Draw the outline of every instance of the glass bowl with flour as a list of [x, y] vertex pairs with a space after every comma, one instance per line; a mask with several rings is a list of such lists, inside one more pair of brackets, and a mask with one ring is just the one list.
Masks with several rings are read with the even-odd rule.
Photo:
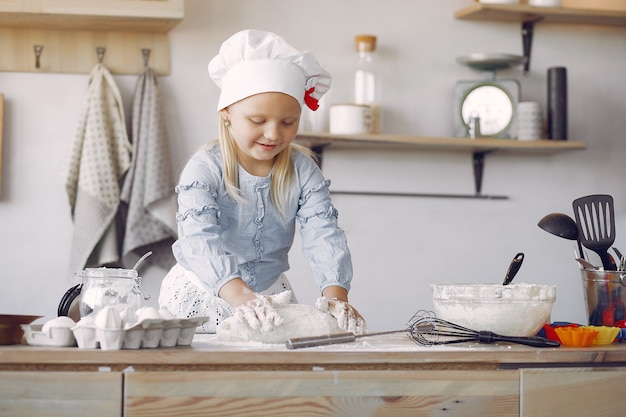
[[552, 308], [556, 299], [556, 286], [519, 283], [506, 285], [496, 284], [479, 284], [448, 283], [431, 285], [435, 314], [440, 318], [476, 331], [487, 330], [505, 336], [535, 336], [545, 323], [549, 322]]

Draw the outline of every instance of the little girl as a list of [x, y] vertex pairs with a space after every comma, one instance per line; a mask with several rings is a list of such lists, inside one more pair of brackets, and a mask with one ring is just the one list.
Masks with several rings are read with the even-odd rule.
[[283, 322], [275, 306], [296, 301], [284, 272], [289, 269], [288, 254], [293, 242], [297, 221], [301, 228], [302, 247], [322, 296], [315, 302], [318, 308], [334, 316], [342, 329], [360, 334], [366, 331], [364, 319], [347, 301], [353, 270], [344, 232], [337, 226], [337, 211], [330, 200], [329, 185], [307, 149], [292, 143], [297, 133], [303, 104], [316, 111], [318, 101], [330, 86], [331, 77], [310, 53], [297, 50], [273, 33], [249, 30], [237, 33], [223, 43], [218, 54], [209, 64], [209, 74], [221, 90], [218, 106], [220, 116], [218, 141], [208, 144], [191, 158], [184, 169], [177, 187], [179, 209], [177, 215], [179, 237], [172, 247], [177, 263], [163, 280], [158, 303], [179, 318], [202, 316], [211, 318], [200, 330], [212, 334], [223, 319], [237, 312], [253, 328], [268, 330]]

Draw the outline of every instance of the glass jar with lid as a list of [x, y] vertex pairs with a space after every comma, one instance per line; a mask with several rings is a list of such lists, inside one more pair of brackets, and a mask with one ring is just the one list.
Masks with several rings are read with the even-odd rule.
[[141, 285], [141, 280], [136, 269], [128, 269], [106, 268], [102, 268], [88, 268], [80, 272], [76, 272], [77, 277], [82, 280], [82, 287], [80, 295], [79, 306], [81, 317], [96, 313], [106, 306], [115, 306], [120, 312], [126, 308], [130, 308], [135, 310], [141, 307], [144, 300], [151, 298], [144, 290]]
[[380, 101], [380, 79], [378, 81], [376, 55], [376, 45], [377, 37], [373, 35], [357, 35], [355, 38], [355, 47], [358, 55], [354, 77], [353, 100], [355, 104], [369, 106], [371, 109], [371, 120], [370, 133], [380, 133], [381, 106]]

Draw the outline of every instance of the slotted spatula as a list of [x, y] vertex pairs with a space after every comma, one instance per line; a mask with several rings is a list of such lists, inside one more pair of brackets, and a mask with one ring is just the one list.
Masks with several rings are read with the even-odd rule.
[[579, 232], [579, 239], [584, 246], [598, 254], [605, 270], [616, 270], [616, 266], [608, 252], [615, 239], [615, 222], [613, 196], [602, 194], [597, 194], [578, 198], [572, 202], [576, 221]]

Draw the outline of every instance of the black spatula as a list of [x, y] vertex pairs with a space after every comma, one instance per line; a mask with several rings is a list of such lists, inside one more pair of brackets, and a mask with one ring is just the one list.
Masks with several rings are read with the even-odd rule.
[[616, 270], [616, 266], [608, 252], [615, 239], [615, 221], [613, 200], [613, 196], [602, 194], [597, 194], [578, 198], [572, 202], [576, 221], [579, 232], [579, 239], [584, 246], [598, 254], [605, 270]]

